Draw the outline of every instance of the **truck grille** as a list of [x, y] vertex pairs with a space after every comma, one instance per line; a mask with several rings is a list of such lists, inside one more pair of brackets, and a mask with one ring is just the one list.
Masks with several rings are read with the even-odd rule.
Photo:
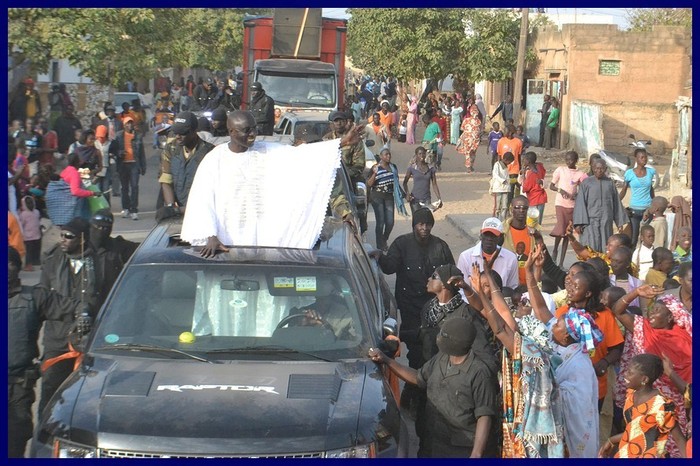
[[293, 453], [283, 454], [285, 453], [273, 454], [249, 455], [214, 455], [198, 454], [176, 453], [172, 454], [144, 452], [130, 451], [107, 449], [99, 449], [99, 457], [108, 458], [180, 458], [184, 459], [191, 458], [324, 458], [325, 454], [321, 452]]

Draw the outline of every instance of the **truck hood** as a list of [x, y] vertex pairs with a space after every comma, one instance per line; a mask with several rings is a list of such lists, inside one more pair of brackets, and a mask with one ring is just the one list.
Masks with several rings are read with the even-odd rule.
[[177, 360], [120, 359], [118, 363], [108, 358], [98, 358], [92, 372], [85, 377], [73, 414], [73, 438], [97, 435], [96, 444], [103, 449], [149, 450], [156, 443], [158, 450], [214, 452], [219, 449], [240, 454], [274, 452], [322, 451], [350, 445], [356, 440], [365, 384], [375, 385], [382, 377], [367, 375], [376, 371], [375, 365], [365, 359], [331, 363], [311, 361], [278, 362], [260, 361], [234, 361], [216, 364]]

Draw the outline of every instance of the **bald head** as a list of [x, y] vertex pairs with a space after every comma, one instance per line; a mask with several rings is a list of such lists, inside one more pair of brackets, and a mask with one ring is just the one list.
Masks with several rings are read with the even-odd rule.
[[248, 111], [237, 110], [229, 114], [227, 121], [227, 126], [230, 136], [229, 149], [233, 152], [239, 153], [247, 151], [255, 142], [257, 131], [255, 119], [252, 113]]

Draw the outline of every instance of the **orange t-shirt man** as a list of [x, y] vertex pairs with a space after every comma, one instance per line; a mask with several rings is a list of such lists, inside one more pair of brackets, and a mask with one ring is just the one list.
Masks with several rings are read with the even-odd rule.
[[[624, 338], [616, 322], [616, 320], [612, 312], [609, 308], [605, 308], [599, 312], [594, 320], [603, 335], [603, 340], [596, 348], [591, 360], [594, 365], [599, 361], [607, 356], [609, 349], [613, 347], [624, 343]], [[597, 377], [598, 381], [598, 400], [604, 399], [607, 393], [607, 383], [608, 375], [606, 370], [606, 373]], [[565, 304], [556, 310], [555, 315], [558, 319], [568, 311], [569, 306]]]
[[522, 148], [522, 141], [516, 137], [509, 138], [505, 135], [498, 140], [497, 149], [497, 154], [501, 160], [506, 152], [511, 152], [514, 157], [514, 162], [507, 166], [509, 175], [518, 175], [520, 171], [520, 163]]

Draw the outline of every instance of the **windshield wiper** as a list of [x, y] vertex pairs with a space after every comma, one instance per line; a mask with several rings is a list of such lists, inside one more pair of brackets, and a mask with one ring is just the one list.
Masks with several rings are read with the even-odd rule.
[[237, 348], [222, 348], [205, 351], [207, 353], [257, 353], [255, 352], [264, 353], [291, 353], [304, 355], [327, 362], [334, 362], [334, 361], [320, 356], [316, 354], [295, 349], [279, 345], [263, 345], [259, 346], [249, 346]]
[[126, 343], [122, 344], [116, 344], [107, 346], [103, 346], [94, 350], [95, 351], [99, 351], [116, 349], [149, 352], [159, 352], [174, 353], [186, 356], [188, 358], [212, 364], [215, 364], [215, 362], [205, 358], [178, 349], [153, 345], [130, 343]]

